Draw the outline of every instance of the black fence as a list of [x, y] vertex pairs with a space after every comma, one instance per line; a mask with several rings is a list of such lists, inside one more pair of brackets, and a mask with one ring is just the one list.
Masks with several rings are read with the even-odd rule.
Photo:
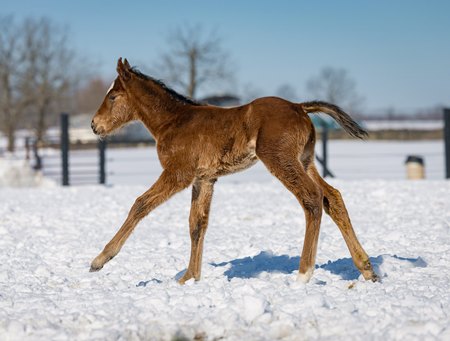
[[[86, 184], [106, 184], [108, 175], [112, 175], [112, 172], [108, 173], [108, 162], [129, 162], [126, 156], [119, 160], [109, 159], [106, 156], [106, 151], [109, 145], [131, 146], [135, 146], [144, 144], [148, 145], [150, 141], [136, 141], [130, 142], [118, 140], [106, 141], [108, 140], [100, 140], [95, 144], [83, 145], [79, 143], [71, 143], [69, 132], [69, 115], [63, 113], [61, 116], [61, 127], [60, 137], [40, 144], [30, 139], [26, 140], [27, 152], [27, 158], [31, 155], [34, 160], [34, 168], [42, 171], [43, 175], [52, 179], [64, 186]], [[319, 153], [316, 152], [316, 158], [321, 167], [323, 177], [334, 177], [333, 172], [329, 168], [328, 138], [329, 132], [327, 124], [324, 121], [319, 128], [321, 139], [321, 144], [319, 148]], [[445, 177], [450, 180], [450, 109], [445, 109], [443, 114], [444, 120], [445, 168]], [[140, 171], [137, 169], [125, 170], [123, 176], [131, 176]], [[355, 156], [351, 155], [346, 156], [354, 160]], [[375, 156], [369, 153], [367, 157], [372, 158]], [[399, 155], [391, 155], [394, 157], [399, 157]], [[333, 153], [333, 157], [339, 156]], [[339, 155], [345, 158], [345, 155]]]
[[[154, 140], [146, 140], [126, 141], [117, 137], [111, 140], [99, 139], [95, 142], [83, 143], [79, 141], [75, 142], [71, 142], [70, 131], [70, 116], [63, 112], [60, 116], [60, 132], [59, 137], [48, 138], [44, 141], [38, 142], [30, 138], [26, 138], [27, 159], [34, 159], [33, 166], [34, 170], [40, 170], [44, 176], [55, 181], [63, 186], [78, 185], [101, 184], [107, 184], [107, 177], [113, 173], [107, 171], [107, 167], [108, 163], [116, 161], [126, 161], [124, 160], [116, 160], [112, 158], [107, 158], [106, 154], [108, 145], [124, 147], [147, 145], [154, 145]], [[133, 171], [123, 175], [134, 176]]]
[[322, 150], [322, 154], [321, 158], [316, 152], [316, 159], [322, 167], [322, 175], [324, 178], [328, 176], [334, 178], [334, 175], [330, 170], [328, 166], [328, 129], [329, 131], [328, 125], [325, 121], [321, 120], [321, 132]]
[[[64, 186], [75, 185], [105, 183], [106, 175], [104, 174], [106, 165], [104, 142], [100, 141], [97, 144], [97, 154], [95, 149], [91, 152], [93, 145], [84, 145], [80, 143], [71, 143], [69, 132], [69, 115], [64, 113], [60, 115], [60, 137], [47, 138], [43, 141], [36, 141], [31, 138], [27, 138], [25, 143], [27, 152], [27, 158], [33, 159], [33, 168], [42, 172], [44, 176]], [[90, 152], [85, 152], [88, 147]]]
[[[133, 146], [140, 145], [144, 143], [149, 145], [149, 141], [130, 141], [116, 140], [108, 141], [104, 139], [97, 140], [96, 153], [91, 149], [87, 152], [82, 145], [76, 144], [70, 142], [69, 115], [63, 112], [60, 116], [60, 139], [48, 140], [40, 145], [35, 141], [27, 140], [28, 149], [32, 149], [34, 161], [34, 168], [43, 172], [43, 175], [52, 179], [64, 186], [87, 184], [106, 184], [108, 172], [107, 171], [107, 163], [115, 160], [106, 158], [106, 152], [108, 145]], [[316, 156], [317, 160], [322, 166], [323, 172], [323, 176], [334, 176], [327, 166], [327, 154], [328, 128], [325, 122], [322, 127], [322, 157]], [[137, 171], [135, 170], [128, 173], [128, 177], [134, 175]], [[49, 154], [48, 150], [54, 151]], [[58, 153], [54, 152], [59, 149]]]

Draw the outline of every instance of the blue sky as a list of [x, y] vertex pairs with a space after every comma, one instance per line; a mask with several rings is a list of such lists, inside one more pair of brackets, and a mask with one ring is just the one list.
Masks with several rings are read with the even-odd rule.
[[82, 1], [3, 1], [0, 14], [12, 14], [18, 19], [29, 16], [45, 16], [69, 27], [71, 43], [81, 55], [96, 63], [101, 74], [108, 80], [114, 77], [115, 64], [119, 56], [127, 57], [131, 63], [144, 69], [155, 62], [159, 54], [167, 48], [166, 38], [169, 30], [181, 24], [200, 24], [206, 29], [216, 29], [223, 40], [223, 46], [229, 53], [236, 70], [236, 84], [240, 90], [243, 84], [250, 84], [263, 95], [273, 95], [279, 86], [287, 83], [293, 86], [301, 99], [308, 99], [305, 82], [326, 66], [346, 69], [357, 84], [357, 90], [365, 99], [364, 108], [368, 111], [377, 111], [388, 107], [409, 111], [441, 105], [450, 106], [450, 1], [345, 1], [179, 1]]

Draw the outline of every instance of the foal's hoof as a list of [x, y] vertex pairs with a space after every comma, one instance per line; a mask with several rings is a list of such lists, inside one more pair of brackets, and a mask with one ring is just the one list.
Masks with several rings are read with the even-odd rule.
[[380, 278], [373, 270], [369, 272], [366, 271], [362, 273], [365, 280], [369, 281], [369, 280], [373, 282], [380, 282]]
[[97, 259], [101, 257], [99, 255], [97, 258], [92, 261], [89, 272], [96, 272], [102, 269], [104, 264], [105, 263], [101, 262], [101, 259]]
[[313, 274], [313, 268], [309, 269], [304, 273], [299, 272], [297, 276], [297, 282], [303, 283], [305, 284], [309, 282]]
[[112, 259], [113, 259], [117, 252], [115, 254], [111, 255], [110, 254], [112, 253], [105, 253], [104, 251], [101, 253], [92, 261], [90, 269], [90, 272], [96, 272], [102, 269], [104, 265]]
[[97, 272], [103, 268], [103, 266], [96, 267], [93, 265], [91, 265], [90, 268], [89, 272]]
[[184, 285], [185, 283], [191, 279], [193, 279], [192, 275], [191, 277], [184, 277], [184, 276], [178, 280], [178, 282], [180, 285]]
[[186, 272], [179, 280], [178, 278], [178, 283], [181, 285], [183, 285], [188, 281], [192, 279], [196, 280], [194, 281], [199, 281], [200, 279], [199, 275], [197, 278], [193, 275], [190, 273]]
[[380, 282], [380, 278], [377, 274], [373, 273], [371, 278], [369, 279], [373, 282]]
[[361, 270], [361, 272], [365, 280], [370, 280], [373, 282], [379, 282], [380, 280], [379, 276], [376, 274], [370, 261], [368, 260], [367, 260]]

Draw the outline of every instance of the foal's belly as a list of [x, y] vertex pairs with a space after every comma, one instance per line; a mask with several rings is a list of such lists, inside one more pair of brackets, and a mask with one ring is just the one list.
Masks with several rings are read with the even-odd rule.
[[245, 148], [245, 150], [239, 151], [235, 150], [211, 161], [207, 167], [201, 167], [198, 171], [200, 177], [212, 178], [216, 178], [222, 176], [234, 173], [244, 170], [254, 165], [258, 161], [258, 157], [256, 155], [255, 150], [252, 145], [250, 148]]
[[229, 159], [225, 160], [221, 160], [217, 169], [217, 176], [220, 176], [230, 174], [244, 170], [254, 165], [258, 160], [257, 156], [254, 152], [250, 151], [251, 152], [241, 154]]

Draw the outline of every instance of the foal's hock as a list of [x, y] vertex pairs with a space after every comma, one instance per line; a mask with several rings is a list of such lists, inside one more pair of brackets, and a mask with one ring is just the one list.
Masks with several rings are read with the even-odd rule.
[[92, 121], [92, 129], [97, 135], [106, 136], [131, 120], [141, 120], [157, 141], [157, 149], [163, 172], [151, 188], [137, 198], [121, 228], [91, 264], [91, 271], [98, 271], [117, 254], [139, 221], [155, 208], [176, 193], [192, 185], [192, 199], [189, 221], [191, 241], [191, 253], [188, 269], [178, 282], [183, 283], [192, 278], [200, 280], [203, 243], [207, 227], [213, 188], [218, 177], [246, 169], [261, 160], [270, 172], [282, 182], [286, 188], [293, 193], [304, 210], [306, 221], [306, 231], [299, 269], [299, 279], [307, 282], [311, 277], [314, 269], [322, 211], [330, 215], [341, 231], [356, 266], [366, 279], [377, 280], [368, 256], [357, 239], [340, 193], [324, 181], [314, 165], [315, 130], [307, 113], [323, 112], [330, 115], [352, 136], [362, 138], [367, 134], [350, 116], [334, 105], [320, 101], [293, 103], [277, 97], [259, 98], [246, 105], [227, 109], [198, 103], [177, 93], [160, 82], [133, 69], [126, 60], [119, 59], [117, 66], [118, 76], [112, 84]]

